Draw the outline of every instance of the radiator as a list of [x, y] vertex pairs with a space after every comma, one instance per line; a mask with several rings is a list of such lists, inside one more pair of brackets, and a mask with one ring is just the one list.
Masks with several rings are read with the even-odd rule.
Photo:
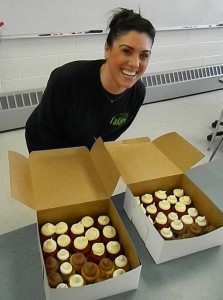
[[[150, 74], [146, 74], [141, 78], [146, 88], [146, 95], [144, 104], [176, 98], [196, 94], [215, 90], [222, 89], [223, 85], [218, 82], [218, 78], [223, 77], [223, 65], [216, 65], [212, 66], [209, 66], [198, 68], [179, 70], [168, 72]], [[44, 91], [40, 88], [39, 90], [18, 92], [7, 94], [0, 94], [0, 132], [16, 129], [24, 127], [27, 119], [33, 110], [40, 102]]]

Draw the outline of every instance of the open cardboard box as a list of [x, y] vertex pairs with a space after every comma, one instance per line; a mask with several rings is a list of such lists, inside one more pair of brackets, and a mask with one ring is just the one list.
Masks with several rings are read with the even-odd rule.
[[[203, 157], [202, 153], [175, 132], [172, 132], [159, 137], [152, 141], [146, 137], [114, 142], [109, 142], [105, 143], [106, 147], [120, 171], [121, 175], [127, 186], [124, 203], [124, 209], [139, 233], [152, 257], [157, 264], [161, 263], [215, 246], [219, 245], [223, 243], [223, 214], [205, 194], [183, 173], [196, 163]], [[165, 241], [153, 225], [143, 213], [140, 207], [135, 201], [134, 196], [140, 196], [146, 193], [152, 193], [157, 190], [165, 190], [170, 194], [174, 188], [183, 188], [186, 194], [191, 197], [194, 205], [198, 210], [200, 215], [205, 215], [207, 218], [217, 229], [205, 235], [188, 239]]]
[[[9, 152], [9, 160], [11, 192], [12, 196], [26, 205], [36, 210], [37, 214], [37, 235], [40, 226], [47, 222], [56, 223], [60, 221], [65, 221], [69, 224], [79, 221], [84, 216], [89, 215], [95, 218], [102, 214], [107, 214], [110, 218], [119, 235], [119, 239], [129, 260], [131, 267], [130, 271], [116, 278], [112, 278], [105, 281], [76, 288], [62, 289], [53, 289], [48, 286], [45, 269], [44, 270], [44, 280], [46, 295], [47, 299], [59, 300], [63, 299], [67, 300], [76, 299], [98, 299], [131, 290], [137, 289], [141, 270], [141, 265], [134, 247], [126, 230], [110, 198], [119, 178], [119, 173], [103, 144], [102, 140], [98, 139], [95, 143], [90, 152], [84, 147], [54, 150], [39, 151], [33, 152], [27, 158], [15, 152]], [[40, 247], [40, 252], [42, 257], [42, 251]]]

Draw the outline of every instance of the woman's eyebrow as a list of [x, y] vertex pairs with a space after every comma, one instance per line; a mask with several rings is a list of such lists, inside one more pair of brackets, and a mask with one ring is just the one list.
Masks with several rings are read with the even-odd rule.
[[[128, 49], [134, 50], [134, 48], [130, 46], [125, 44], [122, 44], [118, 46], [120, 47], [124, 46], [130, 48]], [[148, 52], [151, 53], [151, 50], [150, 49], [146, 49], [141, 51], [143, 53], [147, 52], [146, 53]]]

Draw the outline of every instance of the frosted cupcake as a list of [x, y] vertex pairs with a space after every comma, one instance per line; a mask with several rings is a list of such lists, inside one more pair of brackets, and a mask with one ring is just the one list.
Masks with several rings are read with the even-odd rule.
[[55, 225], [56, 227], [56, 233], [57, 235], [66, 234], [68, 233], [68, 226], [66, 222], [60, 222]]
[[63, 280], [61, 276], [58, 272], [56, 272], [48, 274], [47, 279], [48, 277], [48, 283], [51, 288], [56, 288], [59, 284], [63, 282]]
[[54, 272], [58, 272], [57, 271], [59, 267], [59, 264], [57, 260], [54, 257], [50, 256], [47, 258], [46, 258], [45, 262], [44, 262], [47, 274]]
[[82, 253], [87, 256], [90, 251], [91, 247], [88, 241], [87, 237], [81, 237], [83, 236], [75, 238], [74, 242], [73, 243], [73, 249], [74, 253], [80, 252], [81, 253]]
[[172, 240], [174, 237], [172, 230], [171, 231], [170, 227], [166, 227], [168, 228], [162, 228], [160, 231], [161, 236], [166, 240]]
[[157, 208], [155, 204], [155, 203], [148, 205], [146, 209], [146, 212], [148, 216], [150, 216], [153, 221], [154, 221], [156, 217], [158, 212], [157, 213]]
[[58, 284], [56, 288], [68, 288], [68, 285], [64, 283], [59, 283], [61, 284]]
[[68, 280], [68, 283], [69, 287], [77, 287], [85, 285], [85, 281], [83, 277], [79, 274], [73, 274], [75, 275], [71, 275]]
[[184, 195], [186, 196], [183, 196], [179, 198], [179, 202], [180, 202], [186, 205], [187, 209], [188, 208], [192, 205], [192, 201], [190, 197], [191, 196]]
[[106, 248], [108, 256], [112, 261], [114, 261], [116, 257], [120, 255], [121, 253], [121, 246], [119, 242], [117, 241], [111, 241], [107, 243]]
[[63, 249], [70, 250], [71, 246], [72, 245], [70, 236], [69, 236], [65, 234], [61, 234], [63, 235], [58, 236], [57, 241], [58, 247], [59, 249]]
[[75, 253], [70, 256], [70, 262], [74, 268], [75, 269], [75, 273], [79, 273], [79, 274], [81, 273], [81, 269], [83, 265], [87, 262], [87, 259], [84, 254], [80, 253]]
[[186, 230], [188, 226], [194, 222], [192, 217], [189, 215], [183, 215], [181, 218], [181, 220], [184, 225], [184, 226]]
[[113, 226], [109, 225], [107, 227], [106, 225], [103, 229], [102, 234], [102, 241], [105, 243], [109, 243], [107, 242], [111, 241], [117, 240], [117, 234], [116, 230]]
[[99, 266], [99, 268], [100, 272], [105, 273], [106, 276], [111, 277], [112, 277], [112, 275], [115, 269], [114, 263], [109, 258], [105, 258], [101, 260], [98, 266]]
[[202, 233], [202, 227], [195, 223], [192, 223], [192, 224], [188, 226], [187, 231], [189, 233], [193, 235], [194, 236], [200, 236]]
[[174, 207], [177, 202], [178, 201], [176, 196], [174, 195], [169, 195], [167, 198], [167, 200], [170, 204], [172, 209]]
[[147, 193], [147, 194], [142, 195], [141, 200], [145, 208], [149, 205], [153, 203], [153, 196], [152, 195]]
[[115, 266], [115, 269], [120, 269], [120, 268], [125, 270], [125, 272], [129, 271], [130, 268], [129, 263], [127, 257], [124, 255], [120, 255], [117, 257], [116, 258], [114, 262]]
[[51, 223], [47, 223], [45, 224], [41, 227], [40, 234], [40, 239], [42, 243], [48, 239], [53, 238], [51, 239], [55, 239], [56, 237], [56, 227]]
[[158, 230], [163, 228], [166, 227], [167, 227], [167, 217], [164, 213], [160, 212], [159, 212], [156, 217], [155, 219], [155, 223], [154, 225]]
[[51, 239], [47, 239], [43, 244], [42, 251], [43, 249], [43, 257], [46, 258], [50, 256], [55, 256], [57, 252], [57, 244], [55, 240]]
[[90, 260], [96, 263], [97, 264], [99, 263], [101, 259], [106, 258], [107, 254], [106, 255], [105, 247], [103, 243], [94, 243], [92, 246], [92, 248], [89, 255]]
[[195, 219], [195, 223], [202, 227], [202, 230], [205, 226], [209, 225], [208, 224], [207, 220], [205, 216], [199, 216]]
[[101, 241], [101, 238], [100, 233], [98, 229], [94, 227], [92, 227], [88, 229], [85, 233], [85, 238], [86, 236], [88, 240], [91, 245], [94, 243], [97, 243]]
[[95, 283], [95, 282], [100, 275], [100, 272], [98, 267], [97, 264], [96, 264], [92, 262], [88, 262], [86, 263], [85, 263], [81, 270], [81, 274], [87, 284]]
[[170, 213], [171, 206], [169, 202], [166, 200], [162, 200], [158, 202], [158, 209], [159, 211], [165, 213], [163, 214], [168, 215], [168, 213]]
[[176, 220], [172, 222], [171, 223], [171, 229], [173, 233], [176, 238], [183, 234], [185, 231], [184, 225], [183, 224], [181, 220]]
[[59, 250], [57, 254], [57, 258], [59, 262], [59, 263], [63, 263], [64, 262], [69, 261], [70, 253], [69, 254], [68, 250], [64, 249], [60, 249], [62, 250]]
[[169, 226], [173, 220], [174, 221], [178, 219], [178, 216], [176, 212], [170, 212], [167, 217], [168, 221]]
[[187, 209], [187, 213], [195, 220], [198, 215], [198, 212], [196, 208], [195, 207], [191, 207]]
[[105, 226], [110, 225], [110, 218], [106, 215], [102, 215], [98, 217], [96, 226], [101, 232]]
[[93, 218], [89, 216], [86, 216], [82, 218], [81, 221], [81, 222], [85, 229], [85, 231], [94, 225], [94, 220]]
[[177, 188], [173, 190], [173, 193], [177, 198], [178, 199], [183, 196], [184, 196], [184, 190], [179, 188]]
[[70, 232], [70, 235], [71, 239], [75, 239], [76, 237], [83, 236], [84, 234], [84, 227], [82, 223], [80, 222], [76, 223], [71, 226]]
[[113, 273], [112, 277], [117, 277], [125, 273], [126, 273], [124, 269], [118, 268], [120, 269], [116, 269]]
[[186, 205], [180, 202], [177, 202], [174, 207], [174, 211], [177, 213], [179, 218], [181, 218], [186, 212]]
[[156, 203], [160, 201], [160, 200], [164, 200], [168, 198], [167, 197], [166, 191], [162, 190], [157, 190], [156, 192], [155, 190], [153, 197], [155, 203], [156, 201]]
[[68, 281], [68, 278], [75, 273], [75, 271], [72, 265], [68, 262], [65, 262], [61, 264], [60, 267], [60, 273], [62, 278], [65, 283], [69, 282]]

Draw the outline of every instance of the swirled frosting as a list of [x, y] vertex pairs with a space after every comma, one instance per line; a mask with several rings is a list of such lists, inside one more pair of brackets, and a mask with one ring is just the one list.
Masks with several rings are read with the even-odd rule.
[[124, 255], [119, 255], [117, 258], [116, 256], [115, 263], [118, 268], [122, 268], [126, 266], [128, 262], [127, 257]]
[[121, 268], [117, 269], [113, 272], [113, 277], [116, 277], [121, 275], [125, 273], [125, 270]]
[[56, 224], [56, 234], [63, 234], [67, 232], [68, 231], [68, 227], [67, 223], [63, 222], [58, 222], [60, 223]]
[[179, 189], [177, 188], [173, 190], [173, 194], [177, 197], [179, 198], [180, 197], [184, 196], [184, 190], [183, 189]]
[[71, 226], [71, 232], [76, 235], [79, 235], [84, 233], [84, 227], [82, 223], [80, 222], [76, 223]]
[[60, 267], [60, 272], [65, 275], [66, 275], [70, 274], [73, 270], [73, 269], [72, 265], [68, 262], [65, 262], [61, 264]]
[[184, 215], [181, 217], [181, 221], [185, 224], [188, 225], [193, 223], [193, 218], [189, 215]]
[[84, 284], [84, 280], [82, 276], [78, 274], [73, 274], [75, 275], [71, 275], [68, 280], [69, 284], [70, 287], [74, 287], [83, 286]]
[[153, 202], [153, 196], [150, 194], [144, 194], [141, 198], [142, 202], [146, 204], [149, 204]]
[[55, 234], [56, 230], [56, 228], [53, 224], [49, 223], [44, 224], [41, 228], [41, 233], [45, 236], [53, 236], [51, 235]]
[[86, 232], [85, 235], [89, 241], [93, 241], [97, 239], [98, 239], [98, 238], [100, 234], [99, 230], [97, 228], [93, 227], [89, 228]]
[[167, 197], [167, 201], [171, 204], [176, 204], [177, 203], [177, 199], [175, 195], [170, 195]]
[[160, 190], [156, 191], [155, 192], [156, 199], [157, 198], [161, 200], [163, 200], [167, 198], [166, 191]]
[[47, 239], [43, 244], [43, 249], [46, 253], [50, 253], [55, 251], [57, 249], [57, 245], [56, 241], [55, 241], [52, 239]]
[[157, 212], [157, 206], [156, 208], [155, 204], [151, 204], [146, 207], [146, 211], [150, 214], [156, 214]]
[[183, 196], [179, 198], [179, 202], [181, 202], [186, 205], [190, 205], [192, 201], [191, 200], [190, 196]]
[[162, 228], [160, 232], [163, 237], [167, 239], [174, 237], [173, 236], [173, 234], [170, 228], [170, 227], [166, 228]]
[[110, 218], [108, 216], [104, 215], [100, 216], [98, 218], [98, 223], [103, 226], [105, 226], [109, 224], [110, 220]]
[[171, 222], [171, 227], [175, 230], [182, 230], [183, 228], [183, 224], [181, 220], [176, 220]]
[[155, 222], [162, 225], [166, 224], [167, 220], [167, 218], [165, 214], [161, 212], [159, 212], [156, 217], [155, 220]]
[[179, 219], [178, 218], [178, 217], [177, 213], [173, 212], [170, 212], [168, 215], [169, 220], [172, 221]]
[[79, 250], [81, 250], [85, 249], [88, 245], [88, 241], [87, 237], [84, 237], [83, 236], [75, 238], [73, 243], [75, 248]]
[[61, 284], [58, 284], [56, 288], [68, 288], [68, 285], [64, 283], [59, 283]]
[[105, 247], [103, 243], [94, 243], [92, 247], [92, 252], [96, 255], [100, 256], [104, 254], [105, 252]]
[[93, 218], [89, 216], [86, 216], [81, 219], [81, 223], [82, 223], [84, 227], [88, 228], [92, 226], [93, 226], [94, 222]]
[[205, 216], [198, 216], [195, 220], [195, 224], [196, 222], [199, 226], [203, 227], [207, 225], [207, 221]]
[[183, 212], [182, 213], [186, 211], [186, 205], [180, 202], [177, 202], [175, 205], [175, 210], [179, 212]]
[[68, 236], [69, 235], [64, 234], [60, 235], [57, 239], [57, 242], [60, 247], [65, 247], [69, 245], [71, 241], [70, 237]]
[[57, 258], [62, 261], [63, 261], [67, 260], [69, 256], [69, 252], [65, 249], [60, 249], [62, 250], [59, 250], [57, 254]]
[[116, 254], [120, 251], [121, 247], [120, 248], [120, 243], [116, 241], [110, 241], [106, 246], [107, 251], [112, 254]]
[[192, 218], [196, 218], [198, 216], [198, 212], [196, 208], [195, 207], [191, 207], [190, 209], [189, 207], [187, 211], [188, 213]]
[[114, 238], [116, 235], [116, 231], [114, 227], [109, 225], [108, 225], [104, 227], [102, 233], [103, 231], [103, 234], [105, 237], [111, 239], [109, 238]]
[[170, 208], [170, 203], [166, 200], [161, 200], [163, 201], [159, 201], [158, 206], [159, 204], [160, 209], [165, 210], [169, 210]]

